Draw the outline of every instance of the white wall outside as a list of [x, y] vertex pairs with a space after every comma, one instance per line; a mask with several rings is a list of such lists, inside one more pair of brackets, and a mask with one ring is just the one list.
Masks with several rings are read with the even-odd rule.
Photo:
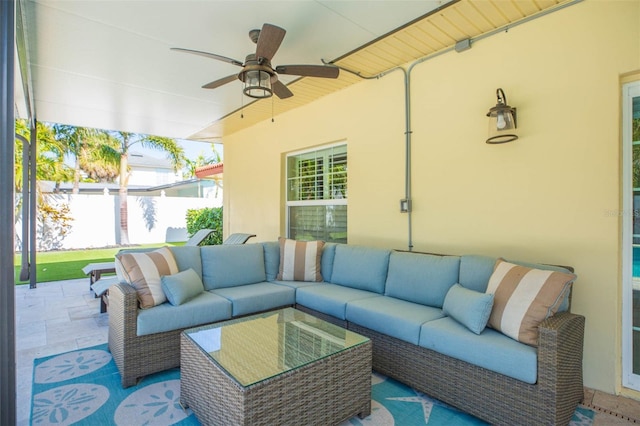
[[[196, 209], [208, 207], [221, 207], [223, 199], [175, 197], [150, 197], [128, 196], [128, 227], [130, 244], [139, 244], [165, 242], [169, 232], [169, 240], [186, 240], [186, 213], [188, 209]], [[67, 203], [71, 210], [71, 216], [74, 218], [70, 234], [63, 241], [62, 249], [94, 248], [117, 245], [117, 233], [119, 229], [119, 197], [115, 195], [98, 195], [72, 194], [52, 198], [51, 203]], [[153, 225], [149, 230], [144, 217], [145, 209], [141, 206], [141, 202], [153, 205], [154, 216]], [[180, 236], [184, 231], [184, 238], [175, 238]]]

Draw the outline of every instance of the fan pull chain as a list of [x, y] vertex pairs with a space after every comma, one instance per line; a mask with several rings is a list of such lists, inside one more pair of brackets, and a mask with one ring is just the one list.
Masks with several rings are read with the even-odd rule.
[[244, 96], [241, 92], [241, 119], [245, 118], [244, 117], [244, 112], [243, 114], [244, 106]]
[[272, 117], [271, 121], [273, 124], [274, 120], [274, 100], [273, 96], [271, 96], [272, 102]]

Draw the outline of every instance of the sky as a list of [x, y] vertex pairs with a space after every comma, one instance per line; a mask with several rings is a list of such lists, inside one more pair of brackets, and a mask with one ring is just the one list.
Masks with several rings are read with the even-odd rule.
[[[195, 160], [202, 151], [206, 157], [212, 156], [213, 152], [209, 146], [211, 144], [196, 141], [177, 139], [178, 143], [182, 146], [185, 152], [186, 157], [191, 160]], [[223, 144], [214, 144], [216, 149], [222, 160], [223, 156]], [[149, 155], [156, 156], [163, 156], [161, 152], [153, 150], [149, 150]]]

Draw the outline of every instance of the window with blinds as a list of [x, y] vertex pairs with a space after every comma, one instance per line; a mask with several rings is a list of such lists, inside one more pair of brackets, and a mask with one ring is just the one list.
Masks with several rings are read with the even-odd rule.
[[340, 144], [316, 150], [294, 153], [287, 156], [287, 213], [288, 237], [297, 240], [323, 240], [329, 242], [347, 243], [347, 144]]

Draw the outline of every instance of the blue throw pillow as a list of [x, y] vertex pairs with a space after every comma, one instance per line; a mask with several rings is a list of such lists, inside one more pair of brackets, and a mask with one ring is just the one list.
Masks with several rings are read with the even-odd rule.
[[175, 306], [180, 305], [192, 299], [200, 294], [205, 290], [200, 276], [191, 268], [186, 270], [172, 275], [166, 275], [161, 277], [161, 282], [162, 288], [167, 298], [171, 304]]
[[464, 287], [459, 284], [454, 284], [447, 293], [444, 301], [443, 308], [444, 313], [463, 325], [476, 334], [480, 334], [486, 326], [491, 313], [494, 298], [492, 294], [481, 293]]

